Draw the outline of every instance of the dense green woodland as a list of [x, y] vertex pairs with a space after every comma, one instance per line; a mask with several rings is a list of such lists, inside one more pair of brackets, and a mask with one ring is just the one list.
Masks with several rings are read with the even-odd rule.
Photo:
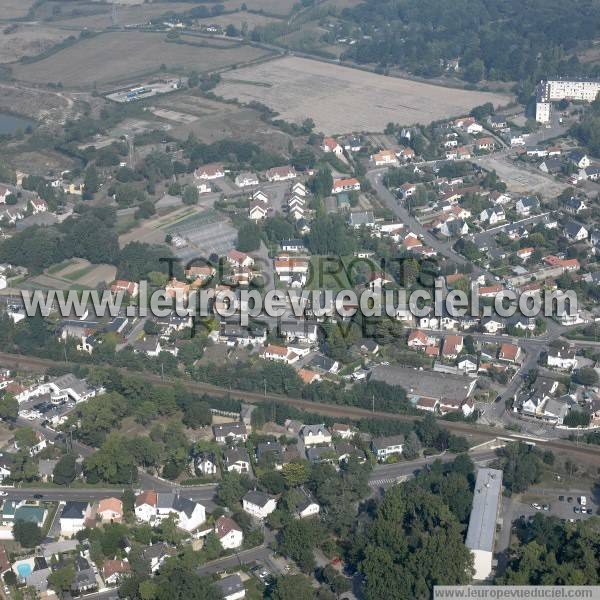
[[598, 74], [600, 67], [596, 64], [585, 65], [572, 58], [573, 52], [591, 43], [597, 36], [600, 29], [600, 3], [596, 0], [573, 0], [567, 4], [559, 0], [460, 0], [449, 2], [434, 0], [371, 0], [343, 12], [343, 17], [360, 26], [367, 39], [360, 39], [345, 53], [344, 58], [363, 63], [375, 63], [385, 66], [398, 66], [419, 75], [438, 76], [443, 69], [439, 62], [460, 58], [464, 78], [473, 83], [483, 79], [527, 82], [529, 86], [544, 76], [563, 74], [574, 76], [581, 74]]

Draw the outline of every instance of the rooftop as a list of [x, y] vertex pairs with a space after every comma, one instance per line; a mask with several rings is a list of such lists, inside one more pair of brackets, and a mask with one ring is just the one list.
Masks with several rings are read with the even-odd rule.
[[493, 552], [495, 531], [500, 499], [502, 491], [502, 480], [503, 472], [497, 469], [481, 468], [477, 473], [473, 502], [465, 545], [470, 549]]

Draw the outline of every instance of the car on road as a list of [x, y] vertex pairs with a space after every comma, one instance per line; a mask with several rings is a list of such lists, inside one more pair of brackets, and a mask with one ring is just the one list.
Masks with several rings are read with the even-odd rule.
[[574, 513], [578, 514], [582, 511], [581, 510], [579, 506], [575, 506], [573, 509]]
[[8, 495], [6, 491], [0, 491], [0, 497], [6, 497]]
[[502, 396], [500, 395], [498, 395], [495, 400], [496, 403], [500, 402], [502, 400]]
[[543, 511], [549, 511], [550, 509], [550, 505], [544, 504], [546, 505], [542, 505], [542, 507], [541, 507]]
[[36, 499], [41, 499], [43, 498], [43, 494], [37, 493], [33, 495], [33, 498]]
[[539, 504], [535, 503], [532, 503], [531, 506], [533, 508], [536, 510], [541, 510], [542, 508]]

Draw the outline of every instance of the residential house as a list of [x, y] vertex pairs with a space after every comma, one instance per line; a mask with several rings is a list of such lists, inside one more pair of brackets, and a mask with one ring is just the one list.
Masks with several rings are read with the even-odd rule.
[[467, 224], [464, 220], [460, 219], [453, 219], [451, 220], [447, 220], [441, 225], [440, 229], [440, 233], [447, 237], [459, 237], [465, 235], [469, 232], [469, 228]]
[[122, 522], [123, 516], [123, 504], [121, 500], [115, 497], [109, 497], [99, 501], [96, 513], [100, 518], [103, 523], [112, 523], [110, 522], [118, 523]]
[[341, 145], [333, 138], [329, 137], [325, 137], [321, 146], [321, 149], [326, 153], [332, 153], [339, 158], [343, 156], [343, 149]]
[[495, 143], [494, 139], [490, 137], [483, 137], [475, 140], [475, 149], [478, 151], [490, 151], [494, 149]]
[[246, 493], [242, 499], [243, 510], [252, 516], [258, 519], [264, 519], [277, 508], [277, 503], [276, 498], [261, 491], [255, 490], [251, 490]]
[[375, 220], [374, 215], [372, 211], [358, 211], [356, 212], [351, 212], [349, 216], [349, 225], [355, 229], [357, 229], [363, 226], [370, 228], [373, 228], [375, 225]]
[[232, 574], [224, 577], [214, 583], [214, 585], [220, 593], [223, 600], [242, 600], [245, 596], [245, 587], [242, 580], [238, 574]]
[[403, 450], [403, 445], [405, 441], [404, 435], [396, 435], [392, 436], [376, 437], [371, 442], [371, 448], [378, 461], [383, 461], [392, 455], [401, 455]]
[[572, 163], [580, 169], [585, 169], [591, 165], [591, 162], [589, 158], [586, 153], [580, 150], [575, 150], [570, 153], [569, 158]]
[[413, 349], [424, 350], [428, 347], [435, 345], [435, 339], [429, 336], [424, 332], [420, 330], [416, 329], [411, 331], [408, 337], [407, 344], [408, 347]]
[[287, 252], [300, 253], [306, 251], [306, 247], [302, 239], [289, 239], [280, 241], [280, 246], [283, 252]]
[[103, 580], [107, 586], [117, 586], [121, 580], [131, 572], [131, 567], [128, 561], [117, 559], [108, 559], [103, 562], [101, 571]]
[[212, 426], [216, 443], [229, 443], [241, 441], [246, 441], [248, 437], [245, 424], [241, 422], [233, 422], [229, 423], [225, 423]]
[[195, 179], [206, 180], [212, 180], [225, 177], [225, 171], [223, 165], [218, 163], [214, 163], [212, 164], [203, 165], [195, 169], [194, 175]]
[[156, 516], [157, 498], [157, 492], [152, 490], [148, 490], [136, 495], [134, 506], [134, 512], [137, 520], [145, 522], [149, 522]]
[[168, 517], [175, 514], [177, 526], [185, 531], [190, 532], [196, 529], [206, 521], [206, 511], [203, 505], [180, 495], [178, 491], [177, 493], [158, 493], [157, 498], [156, 513], [155, 517], [159, 521]]
[[351, 439], [355, 435], [355, 431], [350, 425], [342, 423], [334, 423], [331, 429], [332, 436], [336, 436], [342, 439]]
[[562, 345], [560, 346], [551, 346], [548, 348], [546, 365], [550, 367], [554, 367], [559, 369], [570, 370], [574, 369], [577, 365], [576, 353], [574, 349], [567, 345]]
[[86, 502], [67, 501], [64, 505], [59, 518], [61, 536], [70, 537], [85, 528], [86, 519], [90, 518], [91, 512], [90, 505]]
[[370, 156], [370, 160], [377, 166], [383, 166], [394, 165], [394, 166], [398, 165], [398, 159], [394, 151], [390, 150], [383, 150]]
[[202, 475], [207, 476], [212, 476], [216, 475], [217, 471], [217, 460], [215, 454], [212, 452], [202, 452], [196, 457], [195, 464], [196, 471]]
[[444, 338], [444, 342], [442, 351], [442, 355], [444, 358], [453, 359], [459, 355], [463, 348], [463, 336], [459, 335], [449, 335]]
[[491, 334], [495, 334], [504, 329], [506, 325], [505, 321], [498, 317], [484, 317], [481, 321], [481, 325], [485, 332]]
[[521, 348], [517, 345], [509, 343], [502, 343], [499, 350], [498, 357], [499, 360], [512, 363], [516, 363], [520, 361], [522, 354]]
[[243, 447], [235, 448], [231, 447], [223, 451], [223, 464], [227, 472], [236, 472], [240, 474], [246, 473], [250, 473], [250, 461], [247, 450]]
[[259, 185], [259, 180], [256, 174], [249, 172], [241, 172], [236, 176], [235, 181], [236, 186], [241, 188], [254, 186]]
[[331, 433], [327, 429], [324, 424], [317, 424], [315, 425], [304, 425], [300, 432], [300, 438], [303, 442], [305, 446], [319, 445], [324, 444], [330, 444], [332, 439]]
[[492, 115], [488, 117], [488, 122], [492, 129], [503, 129], [507, 127], [507, 123], [506, 118], [500, 115]]
[[476, 357], [472, 355], [461, 355], [457, 361], [457, 368], [465, 373], [473, 373], [477, 372], [478, 366], [478, 362]]
[[167, 545], [166, 543], [161, 542], [145, 547], [141, 553], [142, 559], [149, 563], [151, 573], [156, 573], [168, 558], [177, 554], [176, 549]]
[[267, 170], [265, 174], [266, 177], [269, 182], [275, 182], [284, 181], [296, 178], [297, 176], [295, 169], [291, 166], [287, 166], [277, 167]]
[[301, 498], [296, 505], [295, 514], [296, 518], [305, 518], [317, 515], [320, 511], [320, 506], [310, 492], [303, 487], [299, 487], [299, 491], [301, 494]]
[[279, 334], [285, 338], [288, 342], [294, 340], [313, 344], [317, 342], [318, 337], [317, 322], [300, 319], [294, 320], [290, 319], [279, 322]]
[[588, 208], [582, 198], [573, 196], [571, 196], [565, 200], [563, 204], [564, 210], [569, 213], [574, 215], [578, 214]]
[[228, 263], [232, 265], [235, 268], [242, 269], [246, 269], [251, 268], [254, 264], [254, 259], [248, 255], [242, 252], [235, 250], [230, 250], [227, 254], [226, 258]]
[[569, 220], [564, 224], [563, 230], [564, 236], [568, 239], [572, 241], [581, 241], [588, 238], [588, 230], [581, 224], [573, 220]]
[[214, 530], [216, 536], [224, 549], [235, 549], [240, 547], [243, 542], [243, 532], [242, 530], [233, 519], [225, 516], [220, 516], [215, 523]]
[[137, 297], [139, 290], [139, 283], [125, 280], [116, 280], [111, 286], [111, 293], [115, 294], [119, 292], [122, 292], [133, 298]]
[[563, 164], [562, 160], [559, 158], [548, 158], [542, 162], [538, 167], [541, 171], [547, 174], [554, 175], [561, 173]]
[[31, 198], [29, 202], [32, 210], [32, 214], [34, 215], [47, 212], [48, 208], [46, 201], [38, 197]]
[[269, 209], [267, 205], [260, 201], [255, 200], [250, 203], [248, 210], [248, 217], [250, 220], [257, 221], [263, 220], [267, 217]]
[[517, 213], [522, 216], [526, 217], [530, 215], [532, 211], [539, 209], [539, 201], [537, 197], [533, 196], [520, 197], [515, 206]]
[[501, 207], [497, 206], [483, 210], [480, 214], [480, 222], [489, 222], [489, 225], [493, 226], [500, 222], [505, 220], [506, 218], [504, 211]]
[[464, 417], [469, 417], [475, 411], [475, 404], [473, 398], [463, 399], [450, 399], [442, 398], [439, 402], [439, 411], [442, 416], [453, 413], [462, 413]]
[[333, 183], [332, 194], [338, 194], [343, 192], [356, 191], [360, 191], [361, 187], [360, 182], [357, 178], [344, 178], [342, 179], [335, 179]]

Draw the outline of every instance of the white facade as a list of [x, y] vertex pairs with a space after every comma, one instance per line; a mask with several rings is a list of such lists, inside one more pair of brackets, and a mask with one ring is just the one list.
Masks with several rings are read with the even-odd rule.
[[582, 80], [550, 80], [543, 81], [538, 85], [536, 103], [536, 121], [543, 123], [547, 123], [550, 121], [551, 103], [562, 100], [576, 100], [589, 102], [593, 102], [600, 91], [600, 81]]

